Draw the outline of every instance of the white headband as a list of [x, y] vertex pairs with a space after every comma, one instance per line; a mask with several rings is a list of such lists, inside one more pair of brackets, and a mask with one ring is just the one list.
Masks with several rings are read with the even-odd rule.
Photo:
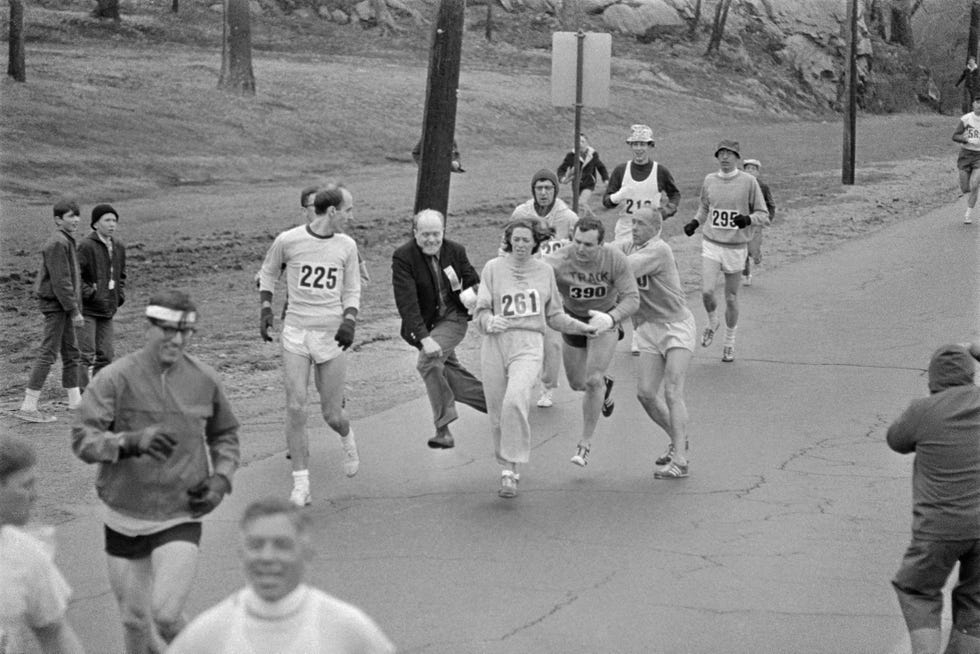
[[182, 327], [188, 324], [194, 324], [196, 321], [196, 312], [192, 311], [186, 312], [158, 305], [148, 305], [144, 313], [148, 318], [176, 324]]

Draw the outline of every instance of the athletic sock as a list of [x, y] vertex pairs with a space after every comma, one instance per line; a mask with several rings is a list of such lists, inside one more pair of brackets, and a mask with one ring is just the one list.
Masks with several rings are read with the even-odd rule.
[[712, 311], [707, 313], [708, 323], [709, 327], [716, 330], [719, 324], [719, 321], [716, 315], [716, 312]]
[[39, 390], [26, 389], [24, 399], [20, 408], [21, 411], [38, 411], [38, 403], [41, 391]]
[[309, 470], [292, 471], [293, 483], [294, 488], [309, 491]]
[[734, 346], [735, 342], [737, 326], [731, 327], [726, 326], [725, 332], [724, 345], [727, 346]]
[[79, 387], [67, 388], [68, 404], [70, 408], [75, 408], [80, 404], [81, 400], [81, 392]]

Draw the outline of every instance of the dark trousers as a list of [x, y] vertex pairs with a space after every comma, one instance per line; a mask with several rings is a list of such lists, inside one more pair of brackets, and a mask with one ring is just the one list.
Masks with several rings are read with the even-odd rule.
[[913, 537], [904, 557], [900, 568], [892, 582], [909, 631], [925, 628], [940, 629], [943, 603], [942, 590], [957, 561], [959, 564], [959, 578], [951, 593], [953, 628], [970, 636], [980, 636], [980, 540], [948, 541], [929, 541]]
[[463, 319], [447, 319], [435, 324], [429, 335], [442, 347], [442, 356], [428, 357], [420, 348], [417, 365], [417, 369], [424, 382], [433, 413], [434, 423], [437, 428], [444, 427], [458, 418], [454, 402], [459, 401], [483, 413], [487, 412], [486, 401], [482, 384], [476, 377], [460, 364], [453, 349], [462, 341], [467, 329], [467, 322]]
[[79, 387], [79, 367], [80, 353], [77, 345], [75, 329], [72, 324], [70, 313], [61, 311], [43, 313], [44, 320], [42, 342], [36, 353], [36, 358], [31, 370], [27, 386], [29, 390], [40, 391], [43, 387], [51, 367], [60, 353], [62, 360], [62, 387], [67, 388]]
[[114, 334], [113, 320], [109, 318], [85, 316], [85, 327], [78, 332], [78, 343], [80, 351], [79, 385], [82, 390], [87, 386], [91, 376], [93, 376], [114, 360], [114, 348], [113, 344]]

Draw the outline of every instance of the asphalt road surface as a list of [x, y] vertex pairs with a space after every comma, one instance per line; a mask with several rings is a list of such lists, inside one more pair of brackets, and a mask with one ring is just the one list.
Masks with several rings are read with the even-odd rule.
[[[343, 477], [338, 438], [311, 414], [313, 510], [319, 553], [308, 572], [308, 581], [359, 606], [374, 617], [401, 651], [430, 654], [724, 652], [889, 653], [907, 650], [905, 628], [889, 582], [909, 539], [911, 458], [892, 454], [884, 442], [885, 429], [913, 398], [926, 394], [925, 366], [933, 350], [943, 343], [976, 339], [980, 333], [980, 225], [962, 226], [960, 202], [800, 262], [756, 275], [753, 287], [742, 289], [736, 363], [721, 363], [721, 339], [696, 353], [686, 387], [692, 427], [691, 478], [678, 481], [655, 481], [653, 460], [666, 445], [666, 437], [646, 418], [634, 396], [633, 359], [623, 344], [613, 364], [617, 406], [612, 418], [601, 420], [588, 468], [570, 465], [581, 422], [579, 396], [562, 383], [554, 408], [532, 410], [535, 446], [515, 500], [497, 498], [498, 474], [485, 417], [465, 408], [456, 426], [457, 448], [443, 453], [426, 449], [432, 418], [423, 398], [356, 423], [362, 463], [356, 479]], [[266, 494], [289, 494], [288, 462], [279, 454], [240, 470], [233, 495], [206, 521], [198, 578], [188, 608], [195, 615], [244, 583], [237, 557], [236, 520], [247, 501]], [[99, 514], [94, 510], [59, 528], [59, 563], [76, 592], [69, 616], [90, 652], [121, 651], [121, 628], [104, 570]], [[281, 431], [244, 425], [243, 439], [281, 439]], [[702, 328], [705, 313], [694, 295], [688, 299]], [[414, 365], [399, 357], [391, 365]]]

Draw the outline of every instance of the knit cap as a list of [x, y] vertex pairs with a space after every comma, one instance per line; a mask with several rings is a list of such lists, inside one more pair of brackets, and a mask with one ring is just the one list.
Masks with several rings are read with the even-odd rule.
[[115, 215], [118, 221], [119, 216], [115, 209], [110, 204], [99, 204], [92, 209], [90, 222], [92, 229], [101, 220], [103, 216], [110, 214]]

